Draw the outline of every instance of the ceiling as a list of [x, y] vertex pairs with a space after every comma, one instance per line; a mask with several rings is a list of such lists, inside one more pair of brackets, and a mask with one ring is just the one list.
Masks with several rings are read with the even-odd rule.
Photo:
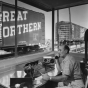
[[52, 9], [58, 10], [56, 9], [61, 9], [69, 7], [78, 6], [79, 5], [88, 4], [88, 0], [18, 0], [20, 1], [33, 6], [43, 10], [46, 11], [52, 11]]

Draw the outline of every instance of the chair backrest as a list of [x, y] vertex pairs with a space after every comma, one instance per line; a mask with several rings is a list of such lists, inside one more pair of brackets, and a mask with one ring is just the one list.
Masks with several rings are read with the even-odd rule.
[[20, 88], [24, 87], [25, 86], [29, 87], [27, 88], [32, 88], [33, 84], [32, 78], [10, 78], [10, 88], [15, 87], [16, 84], [20, 84]]
[[80, 67], [82, 72], [82, 76], [84, 84], [85, 84], [87, 75], [87, 70], [85, 68], [85, 62], [84, 61], [80, 61]]

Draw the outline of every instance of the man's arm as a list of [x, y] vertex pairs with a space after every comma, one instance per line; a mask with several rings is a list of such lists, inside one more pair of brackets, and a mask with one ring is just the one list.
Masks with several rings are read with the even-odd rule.
[[62, 82], [67, 80], [68, 78], [68, 76], [67, 75], [55, 76], [50, 76], [47, 74], [43, 74], [42, 76], [44, 80], [49, 80], [58, 82]]
[[50, 76], [50, 79], [51, 81], [62, 82], [66, 80], [67, 80], [68, 76], [64, 75], [60, 75], [62, 76]]
[[55, 59], [56, 66], [58, 70], [58, 74], [61, 73], [61, 69], [60, 64], [58, 59]]

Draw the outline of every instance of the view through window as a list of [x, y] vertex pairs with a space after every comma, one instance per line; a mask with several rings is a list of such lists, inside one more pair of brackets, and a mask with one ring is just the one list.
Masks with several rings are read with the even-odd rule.
[[[88, 4], [84, 5], [83, 5], [72, 7], [71, 6], [69, 10], [69, 8], [58, 10], [59, 15], [59, 19], [57, 19], [58, 17], [54, 20], [59, 20], [54, 22], [56, 22], [56, 28], [55, 32], [56, 30], [55, 37], [55, 42], [57, 42], [57, 36], [60, 38], [59, 39], [59, 44], [63, 44], [64, 43], [68, 45], [69, 45], [70, 49], [70, 52], [77, 53], [83, 53], [85, 52], [84, 48], [85, 48], [84, 44], [85, 46], [84, 41], [84, 34], [88, 27], [88, 18], [87, 14], [88, 16], [88, 10], [87, 12], [88, 6]], [[57, 49], [56, 45], [58, 44], [55, 44], [55, 50], [57, 50], [56, 47]], [[58, 32], [58, 36], [57, 34], [57, 30]], [[57, 14], [57, 10], [56, 13], [54, 14]]]

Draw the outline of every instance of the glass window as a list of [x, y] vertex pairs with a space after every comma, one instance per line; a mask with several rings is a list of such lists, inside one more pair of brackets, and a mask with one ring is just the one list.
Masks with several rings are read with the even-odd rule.
[[[88, 27], [88, 13], [87, 8], [88, 10], [88, 4], [84, 5], [83, 5], [72, 7], [70, 8], [70, 12], [71, 18], [70, 20], [69, 12], [69, 8], [59, 10], [59, 19], [56, 20], [59, 20], [59, 24], [57, 25], [59, 25], [58, 30], [56, 28], [56, 31], [58, 31], [59, 37], [58, 42], [59, 40], [59, 44], [61, 44], [63, 39], [63, 42], [65, 39], [67, 45], [68, 44], [70, 46], [71, 50], [71, 52], [80, 53], [84, 53], [84, 34], [86, 30]], [[57, 34], [55, 34], [56, 36], [56, 40], [57, 38]], [[75, 47], [74, 49], [72, 48]], [[57, 12], [56, 13], [57, 15]], [[57, 24], [57, 21], [56, 22]]]
[[87, 11], [88, 7], [88, 4], [84, 5], [82, 5], [74, 7], [72, 7], [70, 8], [71, 12], [71, 16], [72, 28], [72, 40], [76, 42], [73, 42], [73, 45], [75, 46], [75, 50], [74, 48], [73, 52], [80, 53], [84, 53], [85, 49], [84, 51], [84, 34], [86, 30], [88, 27], [88, 9]]
[[[17, 23], [17, 56], [26, 55], [30, 54], [39, 53], [47, 51], [51, 51], [52, 49], [52, 25], [51, 27], [52, 21], [51, 21], [52, 19], [51, 14], [53, 13], [49, 12], [46, 12], [41, 10], [28, 5], [24, 5], [25, 4], [23, 3], [19, 3], [18, 6]], [[16, 48], [15, 43], [15, 10], [14, 5], [3, 3], [2, 2], [2, 6], [0, 3], [0, 58], [4, 59], [7, 58], [14, 57], [15, 55], [15, 46]], [[23, 6], [21, 5], [25, 6], [21, 8], [20, 6]]]

